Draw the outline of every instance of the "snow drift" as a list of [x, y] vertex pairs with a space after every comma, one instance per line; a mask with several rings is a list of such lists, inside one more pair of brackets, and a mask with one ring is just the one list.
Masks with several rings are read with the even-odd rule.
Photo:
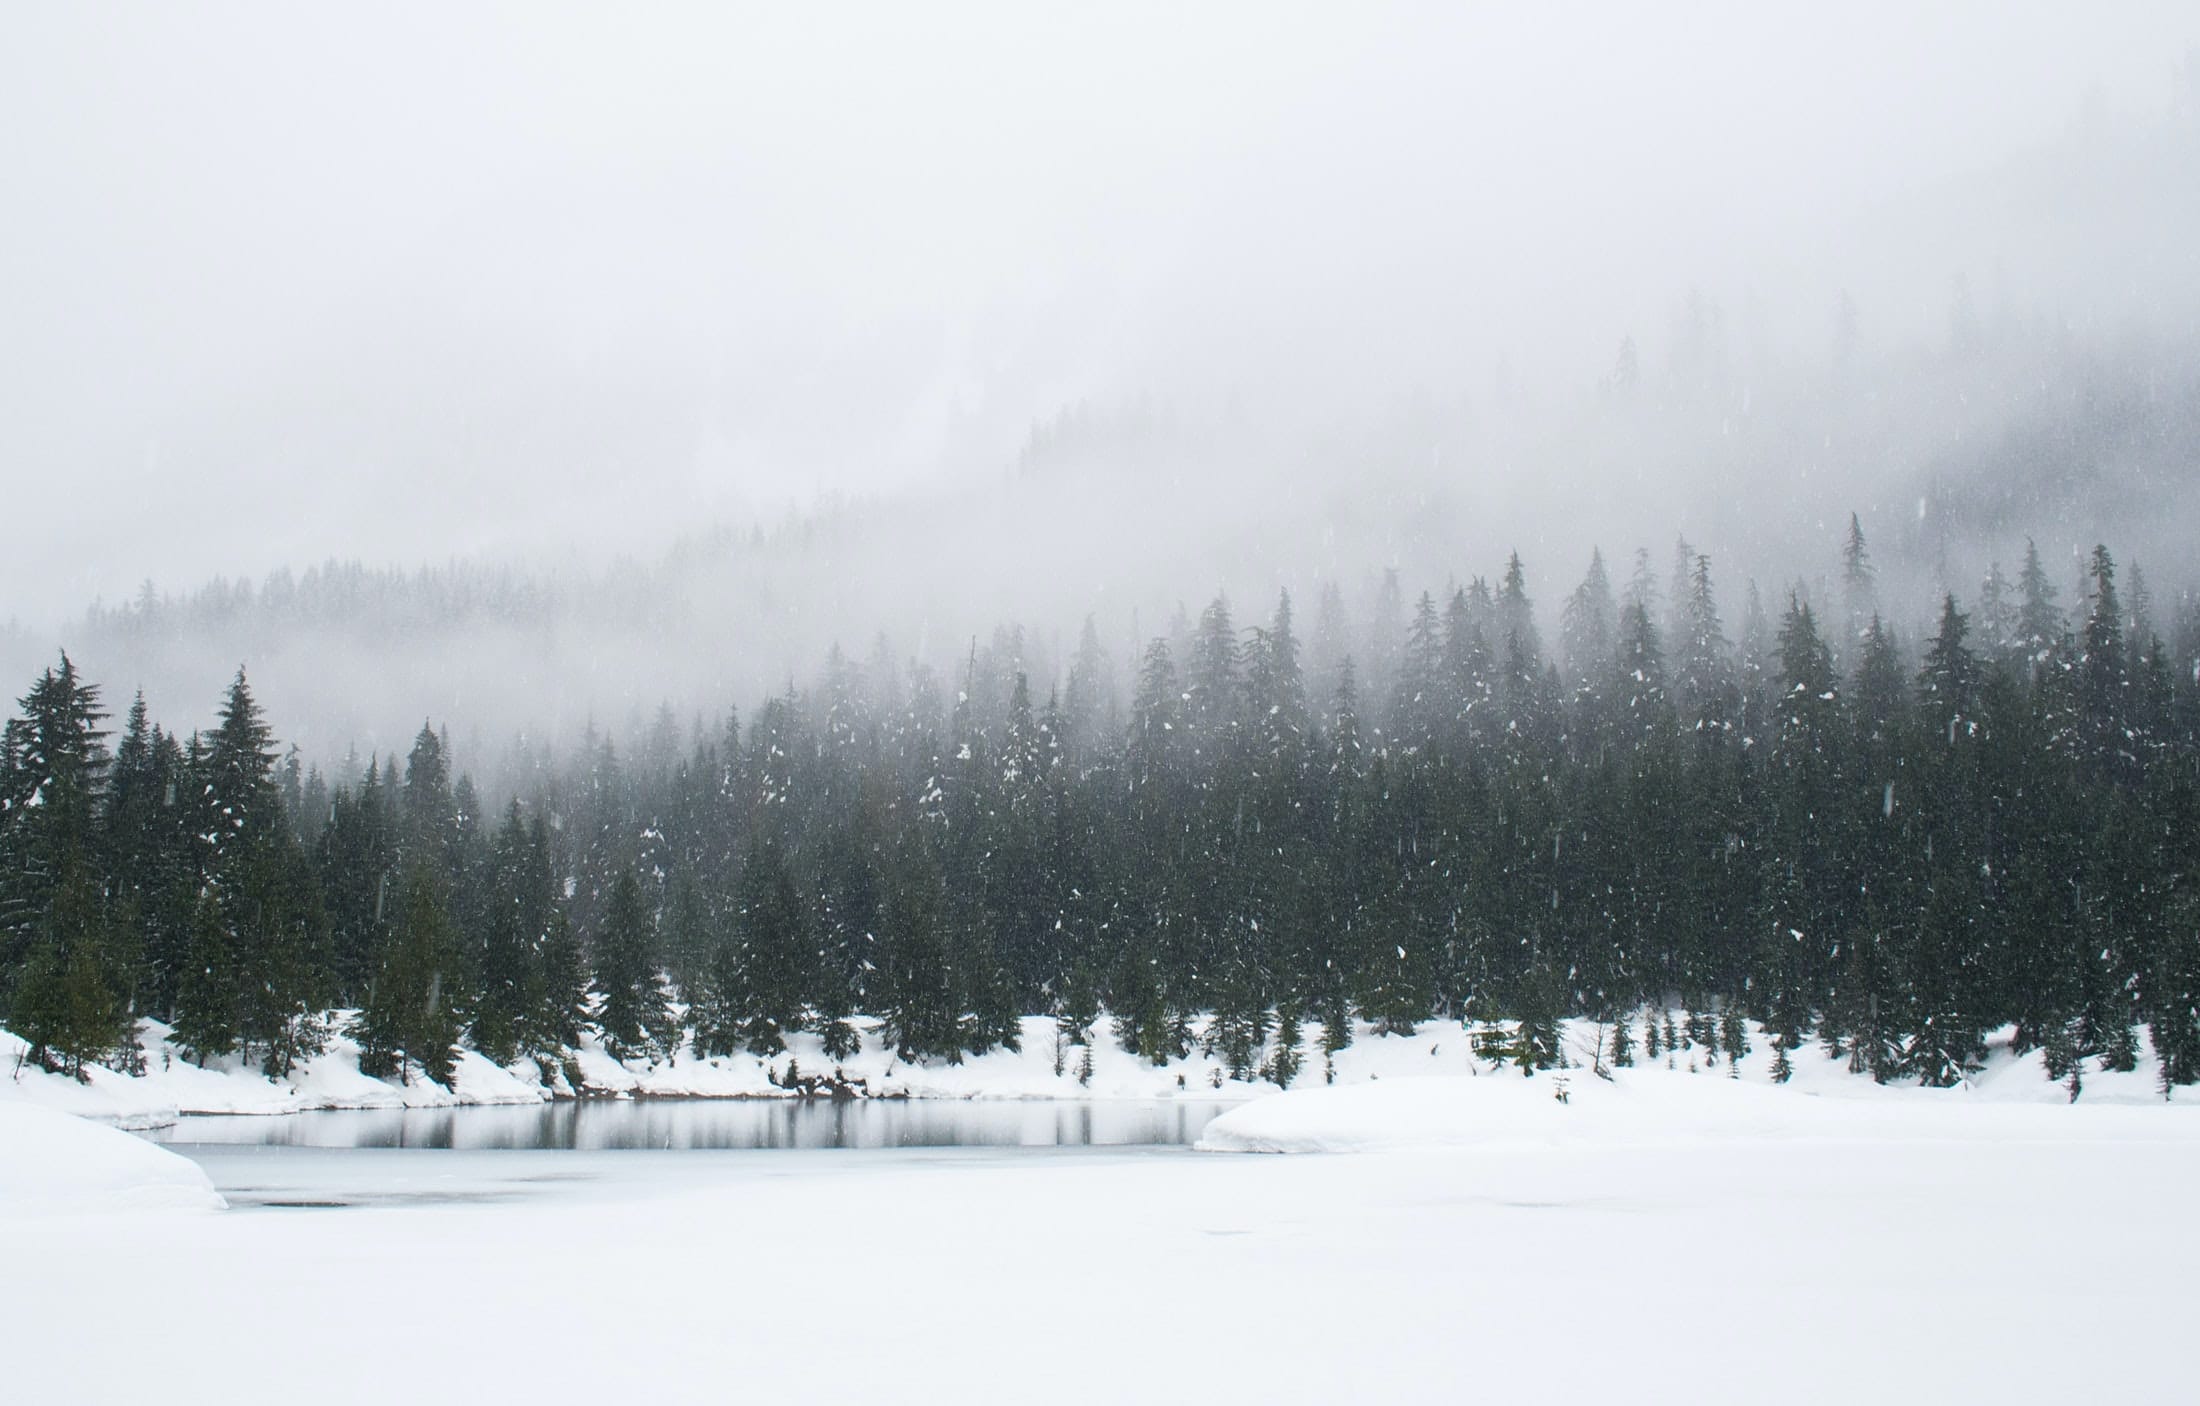
[[226, 1206], [199, 1165], [135, 1136], [70, 1115], [12, 1100], [0, 1102], [0, 1219], [36, 1217], [56, 1213], [101, 1213], [124, 1211], [215, 1210]]

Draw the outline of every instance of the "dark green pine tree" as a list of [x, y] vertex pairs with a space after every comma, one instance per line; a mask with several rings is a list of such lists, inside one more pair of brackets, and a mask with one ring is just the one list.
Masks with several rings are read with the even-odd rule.
[[1114, 1033], [1119, 1047], [1159, 1068], [1184, 1052], [1174, 1041], [1166, 995], [1159, 973], [1160, 959], [1151, 939], [1126, 946], [1120, 967], [1111, 981], [1109, 1004], [1114, 1016]]
[[1100, 1000], [1098, 984], [1090, 968], [1080, 959], [1071, 969], [1055, 999], [1054, 1008], [1058, 1040], [1065, 1046], [1084, 1046], [1091, 1040], [1093, 1027], [1100, 1015]]
[[1294, 770], [1303, 762], [1311, 739], [1311, 723], [1289, 593], [1283, 592], [1269, 626], [1255, 629], [1251, 647], [1247, 650], [1245, 693], [1252, 724], [1251, 749], [1269, 775], [1280, 775]]
[[645, 903], [639, 883], [631, 870], [622, 869], [615, 880], [595, 942], [595, 984], [599, 999], [595, 1016], [606, 1050], [619, 1060], [634, 1056], [652, 1057], [667, 1052], [673, 1027], [667, 992], [658, 958], [656, 924]]
[[1524, 566], [1518, 552], [1510, 553], [1496, 596], [1496, 641], [1501, 653], [1510, 650], [1531, 670], [1539, 669], [1542, 659], [1542, 642], [1532, 602], [1526, 591]]
[[1516, 1064], [1525, 1073], [1555, 1067], [1562, 1060], [1560, 1019], [1563, 1011], [1560, 975], [1547, 967], [1538, 965], [1530, 968], [1517, 982], [1512, 1004], [1517, 1011], [1514, 1056]]
[[1277, 1012], [1274, 1048], [1266, 1067], [1266, 1076], [1279, 1087], [1288, 1088], [1300, 1071], [1302, 1064], [1302, 1010], [1294, 1003], [1286, 1003]]
[[727, 1057], [746, 1048], [750, 1012], [740, 944], [731, 929], [721, 929], [712, 936], [684, 994], [687, 1001], [686, 1020], [697, 1055], [706, 1058]]
[[2168, 935], [2151, 980], [2149, 1034], [2159, 1065], [2158, 1079], [2166, 1098], [2175, 1087], [2200, 1083], [2200, 916], [2188, 900], [2179, 906], [2178, 922]]
[[80, 1079], [88, 1063], [114, 1062], [126, 1042], [135, 1053], [127, 1028], [131, 1022], [123, 998], [117, 994], [104, 901], [90, 866], [81, 859], [70, 859], [63, 864], [15, 992], [9, 1020], [30, 1045], [29, 1060]]
[[1969, 625], [1967, 617], [1958, 610], [1952, 594], [1944, 597], [1938, 630], [1928, 650], [1917, 682], [1923, 724], [1935, 732], [1943, 732], [1952, 745], [1958, 732], [1970, 729], [1976, 721], [1980, 680], [1978, 660], [1966, 643]]
[[2019, 602], [2017, 609], [2015, 645], [2029, 678], [2035, 678], [2050, 666], [2064, 643], [2064, 618], [2054, 603], [2057, 591], [2042, 564], [2035, 544], [2028, 537], [2024, 563], [2018, 580]]
[[1982, 581], [1977, 599], [1978, 642], [1974, 647], [1984, 658], [2000, 665], [2015, 667], [2019, 664], [2019, 613], [2014, 584], [2003, 572], [1998, 561], [1993, 561]]
[[365, 991], [379, 970], [387, 937], [396, 915], [397, 894], [393, 892], [399, 871], [397, 840], [391, 818], [391, 802], [379, 761], [370, 757], [364, 777], [355, 786], [339, 788], [331, 803], [328, 821], [315, 842], [314, 858], [331, 924], [333, 983], [339, 1005], [363, 1004]]
[[2126, 727], [2130, 676], [2126, 653], [2122, 612], [2116, 591], [2114, 564], [2105, 545], [2095, 547], [2088, 566], [2092, 597], [2076, 669], [2078, 743], [2092, 762], [2128, 779], [2136, 780], [2138, 759]]
[[0, 728], [0, 1014], [29, 1042], [31, 1059], [80, 1075], [84, 1065], [126, 1050], [126, 1062], [136, 1054], [130, 953], [113, 927], [98, 865], [108, 757], [98, 688], [83, 681], [65, 653], [56, 668], [46, 669], [19, 703], [20, 713]]
[[140, 710], [136, 705], [111, 775], [104, 866], [116, 904], [115, 925], [138, 934], [134, 942], [126, 942], [137, 978], [137, 1009], [162, 1020], [171, 1020], [201, 886], [185, 753], [178, 740], [157, 725], [137, 726]]
[[239, 669], [219, 710], [217, 728], [207, 740], [203, 772], [209, 829], [207, 865], [218, 880], [231, 858], [273, 824], [279, 815], [280, 797], [275, 781], [276, 758], [273, 734], [251, 692], [244, 669]]
[[1348, 655], [1340, 662], [1332, 706], [1327, 769], [1333, 787], [1341, 788], [1362, 774], [1365, 758], [1353, 659]]
[[950, 1058], [983, 1054], [997, 1047], [1018, 1048], [1020, 1043], [1019, 1010], [1009, 972], [999, 958], [991, 921], [975, 895], [951, 888], [944, 912], [945, 941], [957, 980], [958, 1048]]
[[[1446, 705], [1446, 741], [1455, 752], [1464, 752], [1479, 742], [1495, 723], [1495, 688], [1494, 665], [1482, 619], [1487, 613], [1463, 587], [1454, 591], [1445, 613], [1442, 692]], [[1350, 657], [1345, 655], [1336, 671], [1340, 689], [1350, 665]]]
[[1443, 636], [1433, 597], [1424, 591], [1416, 601], [1405, 637], [1390, 713], [1389, 735], [1409, 747], [1427, 747], [1434, 744], [1444, 721], [1442, 703], [1446, 690], [1442, 688]]
[[1876, 621], [1880, 612], [1875, 570], [1862, 532], [1858, 515], [1852, 512], [1842, 551], [1842, 582], [1843, 604], [1848, 619], [1842, 658], [1848, 658], [1847, 649], [1863, 642], [1870, 623]]
[[1816, 741], [1816, 730], [1833, 711], [1836, 677], [1831, 653], [1819, 634], [1811, 605], [1797, 597], [1792, 597], [1778, 637], [1781, 672], [1787, 701], [1783, 707], [1792, 726], [1804, 729], [1809, 740]]
[[178, 922], [176, 872], [186, 857], [187, 837], [166, 820], [162, 766], [165, 740], [153, 724], [141, 691], [134, 697], [108, 771], [96, 862], [106, 886], [111, 948], [135, 1010], [160, 1016], [169, 1012], [174, 975], [189, 925]]
[[1185, 681], [1185, 720], [1191, 745], [1200, 757], [1212, 764], [1229, 742], [1238, 721], [1240, 678], [1240, 649], [1227, 599], [1219, 594], [1201, 614], [1194, 639]]
[[593, 1020], [592, 983], [587, 961], [574, 926], [562, 906], [552, 910], [542, 946], [540, 995], [531, 1012], [528, 1027], [528, 1041], [534, 1053], [546, 1055], [577, 1047]]
[[1747, 1036], [1747, 1025], [1740, 1003], [1730, 1000], [1723, 1005], [1720, 1017], [1720, 1042], [1728, 1057], [1731, 1072], [1738, 1074], [1741, 1059], [1749, 1053], [1750, 1047]]
[[1867, 750], [1885, 754], [1902, 743], [1901, 728], [1908, 702], [1908, 691], [1893, 634], [1875, 613], [1863, 627], [1856, 654], [1856, 665], [1847, 700], [1857, 723], [1860, 740]]
[[330, 992], [328, 924], [317, 882], [285, 816], [278, 809], [271, 825], [234, 856], [227, 906], [239, 935], [239, 971], [243, 988], [242, 1037], [248, 1048], [257, 1050], [263, 1072], [278, 1078], [288, 1075], [297, 1061], [322, 1051], [328, 1031], [321, 1014]]
[[1683, 632], [1674, 642], [1673, 691], [1682, 722], [1699, 730], [1709, 740], [1735, 721], [1739, 701], [1730, 663], [1730, 646], [1724, 635], [1711, 580], [1709, 556], [1696, 555], [1686, 583], [1687, 593], [1676, 605]]
[[[1617, 1068], [1625, 1068], [1634, 1066], [1634, 1042], [1629, 1028], [1631, 1013], [1623, 1010], [1617, 1014], [1611, 1023], [1610, 1046], [1610, 1063]], [[1654, 1049], [1651, 1053], [1654, 1059]]]
[[1158, 793], [1165, 793], [1165, 783], [1171, 778], [1182, 743], [1181, 691], [1167, 641], [1157, 637], [1145, 651], [1134, 699], [1127, 755], [1130, 771], [1129, 784], [1134, 787], [1150, 787]]
[[1071, 760], [1082, 763], [1107, 746], [1110, 715], [1117, 705], [1112, 668], [1101, 645], [1094, 621], [1088, 614], [1082, 629], [1077, 653], [1070, 669], [1063, 701], [1062, 744]]
[[1560, 653], [1570, 696], [1594, 693], [1617, 647], [1618, 611], [1601, 551], [1593, 551], [1588, 573], [1565, 604], [1561, 620]]
[[1636, 599], [1622, 610], [1619, 627], [1619, 644], [1613, 672], [1599, 710], [1603, 732], [1611, 739], [1633, 747], [1661, 743], [1670, 738], [1675, 728], [1675, 712], [1667, 690], [1663, 657], [1655, 626], [1644, 603]]
[[771, 1055], [786, 1049], [784, 1035], [803, 1028], [808, 993], [815, 981], [816, 954], [808, 919], [784, 853], [777, 845], [761, 839], [749, 850], [736, 891], [734, 964], [717, 985], [720, 1000], [726, 1002], [740, 1043], [754, 1054]]
[[886, 1036], [902, 1060], [959, 1056], [961, 1048], [959, 985], [947, 939], [944, 886], [939, 871], [920, 841], [911, 837], [890, 853], [882, 885], [881, 953], [872, 987], [874, 1011], [883, 1022]]
[[178, 984], [172, 1040], [202, 1066], [212, 1057], [224, 1056], [234, 1049], [240, 1036], [239, 981], [226, 917], [222, 912], [218, 895], [210, 891], [201, 895], [193, 906], [192, 919]]
[[408, 755], [401, 800], [401, 843], [406, 859], [426, 863], [447, 881], [456, 880], [461, 866], [461, 822], [449, 762], [441, 736], [425, 721]]
[[537, 998], [535, 975], [548, 917], [548, 897], [531, 882], [530, 864], [532, 849], [517, 799], [510, 803], [494, 841], [493, 860], [486, 910], [480, 914], [480, 961], [469, 1031], [474, 1046], [494, 1062], [505, 1065], [517, 1057], [523, 1046], [530, 1007]]
[[2153, 781], [2154, 802], [2150, 808], [2162, 836], [2150, 887], [2164, 890], [2149, 917], [2140, 1004], [2157, 1060], [2159, 1088], [2167, 1099], [2177, 1086], [2200, 1082], [2200, 881], [2200, 788], [2184, 775]]
[[425, 860], [416, 860], [404, 871], [401, 912], [394, 935], [366, 1003], [353, 1026], [353, 1035], [361, 1047], [361, 1069], [374, 1074], [395, 1074], [409, 1084], [414, 1066], [429, 1081], [449, 1086], [454, 1075], [462, 1024], [447, 995], [457, 982], [460, 963], [457, 934], [446, 907], [441, 880]]
[[[193, 770], [200, 779], [193, 823], [199, 839], [199, 868], [204, 887], [216, 897], [229, 959], [236, 977], [235, 1006], [239, 1040], [249, 1058], [256, 1051], [266, 1073], [285, 1075], [297, 1059], [318, 1051], [325, 1032], [315, 1013], [329, 993], [328, 926], [320, 888], [297, 845], [295, 830], [283, 812], [272, 734], [240, 668], [221, 707], [218, 724]], [[220, 1025], [185, 1013], [179, 992], [178, 1024], [204, 1029]]]

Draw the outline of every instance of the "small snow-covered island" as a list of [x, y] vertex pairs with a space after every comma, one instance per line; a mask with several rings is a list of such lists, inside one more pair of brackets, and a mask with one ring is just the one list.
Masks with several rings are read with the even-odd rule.
[[924, 1406], [1605, 1401], [1652, 1406], [2187, 1401], [2200, 1386], [2200, 364], [2200, 4], [1662, 4], [695, 4], [211, 4], [12, 6], [0, 26], [0, 1405], [867, 1401]]

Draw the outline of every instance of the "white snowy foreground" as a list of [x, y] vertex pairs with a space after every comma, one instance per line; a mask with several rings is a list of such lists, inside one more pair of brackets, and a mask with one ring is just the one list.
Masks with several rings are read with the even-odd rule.
[[1483, 1400], [1743, 1402], [2184, 1400], [2193, 1390], [2188, 1331], [2200, 1310], [2200, 1116], [2187, 1106], [2065, 1106], [1921, 1091], [1814, 1092], [1815, 1055], [1786, 1088], [1654, 1067], [1605, 1083], [1574, 1070], [1561, 1104], [1551, 1074], [1401, 1079], [1291, 1093], [1241, 1107], [1210, 1126], [1207, 1146], [1367, 1151], [1274, 1157], [1175, 1148], [924, 1152], [379, 1152], [271, 1149], [208, 1164], [310, 1202], [376, 1190], [344, 1208], [0, 1217], [0, 1396], [20, 1401], [776, 1401], [1006, 1402]]

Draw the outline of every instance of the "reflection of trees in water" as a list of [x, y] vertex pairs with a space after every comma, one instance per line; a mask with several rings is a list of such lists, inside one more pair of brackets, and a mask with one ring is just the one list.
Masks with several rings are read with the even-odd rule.
[[192, 1116], [163, 1133], [163, 1142], [334, 1148], [439, 1150], [846, 1149], [1111, 1146], [1190, 1143], [1227, 1104], [1170, 1100], [1095, 1102], [921, 1100], [850, 1100], [606, 1099], [528, 1105], [422, 1109], [334, 1110], [275, 1116]]

